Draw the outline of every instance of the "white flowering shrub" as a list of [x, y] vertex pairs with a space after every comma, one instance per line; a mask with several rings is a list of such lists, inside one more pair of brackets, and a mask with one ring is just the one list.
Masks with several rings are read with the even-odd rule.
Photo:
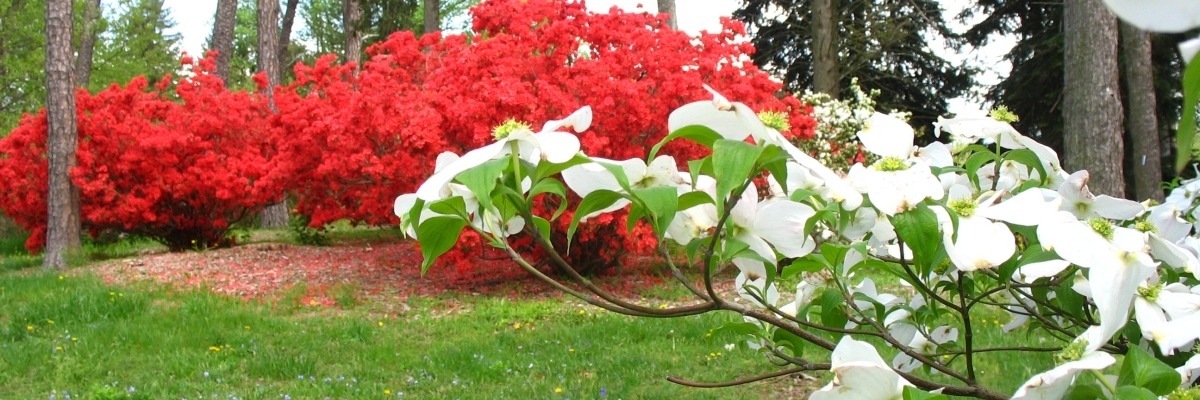
[[804, 103], [812, 107], [812, 115], [817, 122], [813, 138], [795, 143], [800, 149], [813, 156], [820, 162], [831, 169], [843, 172], [856, 162], [865, 161], [865, 156], [856, 136], [865, 120], [875, 113], [875, 97], [879, 96], [878, 90], [865, 93], [858, 84], [857, 79], [853, 79], [850, 86], [852, 96], [842, 101], [824, 93], [807, 92], [800, 98]]
[[[417, 191], [397, 198], [394, 210], [405, 232], [420, 241], [425, 268], [454, 245], [461, 229], [474, 230], [530, 273], [570, 295], [610, 311], [637, 316], [676, 317], [721, 310], [737, 312], [747, 320], [728, 326], [784, 370], [738, 382], [815, 370], [831, 370], [833, 378], [812, 399], [929, 399], [959, 396], [987, 399], [1198, 399], [1200, 390], [1192, 386], [1200, 372], [1197, 342], [1200, 338], [1200, 200], [1200, 181], [1183, 182], [1162, 204], [1142, 203], [1090, 193], [1087, 171], [1065, 171], [1055, 151], [1015, 131], [1002, 110], [989, 117], [942, 119], [932, 129], [943, 142], [914, 147], [914, 129], [901, 118], [843, 105], [816, 111], [830, 122], [821, 138], [834, 138], [851, 129], [866, 155], [841, 173], [783, 138], [777, 116], [762, 115], [709, 89], [714, 97], [680, 107], [668, 117], [670, 135], [650, 151], [648, 159], [612, 160], [587, 157], [573, 134], [590, 128], [591, 110], [586, 107], [535, 132], [527, 125], [508, 124], [497, 132], [497, 142], [461, 155], [443, 154], [434, 173]], [[563, 212], [535, 215], [530, 204], [543, 195], [565, 200], [570, 192], [581, 198], [570, 222], [569, 236], [584, 219], [627, 208], [629, 226], [641, 220], [655, 231], [664, 263], [695, 298], [692, 304], [663, 309], [648, 307], [606, 292], [564, 262], [548, 238], [550, 226]], [[1030, 377], [1013, 393], [980, 384], [977, 357], [986, 352], [1055, 353], [1056, 366]], [[983, 329], [1029, 330], [1046, 340], [1029, 346], [986, 348], [973, 335]], [[529, 234], [571, 286], [534, 268], [508, 241], [518, 233]], [[710, 148], [712, 154], [698, 160], [677, 160], [658, 151], [672, 140], [689, 140]], [[735, 293], [725, 295], [714, 289], [720, 269], [735, 268]], [[1003, 328], [985, 328], [981, 321], [1001, 313], [1011, 316]], [[873, 279], [892, 276], [901, 285], [878, 286]], [[695, 283], [683, 270], [699, 271], [703, 278]], [[1142, 2], [1106, 0], [1119, 7]], [[1198, 85], [1184, 96], [1194, 100], [1200, 90]], [[886, 360], [875, 346], [890, 347]]]

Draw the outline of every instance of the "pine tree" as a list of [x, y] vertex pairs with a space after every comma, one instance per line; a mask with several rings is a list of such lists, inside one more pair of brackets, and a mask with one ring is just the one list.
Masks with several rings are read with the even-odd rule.
[[[938, 1], [918, 0], [902, 2], [882, 2], [858, 0], [834, 0], [831, 5], [836, 9], [834, 25], [837, 29], [830, 39], [836, 52], [838, 65], [832, 70], [837, 72], [840, 91], [848, 91], [850, 79], [857, 78], [863, 88], [881, 90], [877, 106], [884, 110], [894, 109], [912, 112], [914, 126], [927, 126], [947, 111], [947, 101], [964, 93], [971, 85], [971, 70], [950, 63], [932, 52], [929, 39], [935, 35], [956, 43], [958, 39], [947, 27]], [[814, 46], [812, 5], [816, 1], [796, 0], [746, 0], [733, 17], [745, 22], [757, 51], [753, 57], [757, 65], [782, 77], [789, 91], [802, 91], [814, 86]]]

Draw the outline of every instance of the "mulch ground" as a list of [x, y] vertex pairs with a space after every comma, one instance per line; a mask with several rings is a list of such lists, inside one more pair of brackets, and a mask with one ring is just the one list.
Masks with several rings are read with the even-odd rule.
[[[282, 293], [302, 285], [305, 291], [302, 301], [307, 305], [335, 305], [330, 289], [338, 286], [349, 287], [365, 296], [406, 299], [411, 296], [435, 296], [447, 293], [490, 295], [517, 298], [537, 298], [561, 295], [556, 290], [522, 270], [509, 259], [497, 257], [480, 257], [475, 265], [464, 268], [434, 266], [423, 276], [420, 270], [421, 254], [416, 244], [410, 241], [342, 243], [335, 246], [316, 247], [274, 243], [251, 244], [232, 248], [195, 252], [148, 254], [133, 258], [106, 261], [87, 268], [109, 283], [119, 284], [142, 281], [151, 281], [183, 289], [205, 288], [214, 292], [247, 300], [275, 299]], [[647, 288], [663, 284], [662, 274], [642, 265], [621, 269], [620, 276], [602, 277], [598, 279], [614, 292], [628, 298], [636, 298]]]

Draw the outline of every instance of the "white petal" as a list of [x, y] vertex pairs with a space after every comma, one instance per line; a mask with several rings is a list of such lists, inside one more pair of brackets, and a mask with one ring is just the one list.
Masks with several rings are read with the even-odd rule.
[[566, 162], [572, 159], [580, 150], [580, 144], [579, 140], [575, 135], [568, 133], [551, 131], [539, 133], [536, 136], [537, 143], [542, 153], [542, 156], [546, 161], [557, 164]]
[[913, 150], [914, 131], [907, 123], [893, 116], [876, 112], [873, 116], [864, 121], [863, 130], [859, 131], [857, 135], [865, 150], [883, 157], [892, 157], [902, 159], [908, 159]]
[[442, 198], [442, 189], [454, 179], [460, 173], [480, 165], [509, 151], [508, 140], [501, 140], [468, 152], [458, 159], [451, 162], [442, 169], [431, 176], [421, 185], [416, 192], [417, 197], [426, 201], [435, 201]]
[[1191, 39], [1178, 43], [1178, 48], [1183, 59], [1186, 65], [1195, 59], [1196, 54], [1200, 51], [1200, 37]]
[[956, 267], [962, 271], [973, 271], [977, 269], [989, 269], [997, 267], [1012, 256], [1016, 249], [1015, 237], [1005, 224], [992, 222], [983, 217], [973, 216], [960, 218], [956, 240], [952, 240], [950, 232], [946, 231], [944, 241], [948, 255]]
[[617, 192], [623, 191], [614, 175], [607, 169], [596, 162], [577, 165], [568, 168], [561, 173], [565, 185], [581, 197], [585, 197], [590, 194], [598, 190], [609, 190]]
[[1099, 370], [1115, 363], [1115, 359], [1107, 353], [1099, 352], [1093, 352], [1087, 354], [1079, 360], [1066, 363], [1048, 371], [1035, 376], [1023, 384], [1012, 398], [1026, 400], [1031, 399], [1060, 400], [1068, 389], [1074, 378], [1082, 370]]
[[1061, 198], [1056, 195], [1048, 196], [1043, 190], [1031, 189], [1022, 192], [997, 204], [984, 207], [977, 209], [976, 214], [994, 220], [1007, 222], [1015, 225], [1028, 226], [1035, 226], [1050, 219], [1057, 211], [1061, 203]]
[[1196, 271], [1200, 271], [1200, 262], [1195, 255], [1179, 246], [1166, 240], [1154, 234], [1150, 234], [1148, 243], [1150, 247], [1151, 254], [1164, 262], [1169, 266], [1194, 274]]
[[751, 132], [745, 127], [742, 119], [732, 111], [722, 111], [716, 108], [711, 101], [700, 101], [687, 104], [673, 111], [668, 117], [668, 129], [672, 133], [685, 126], [700, 125], [711, 129], [726, 139], [733, 140], [744, 140]]
[[1200, 3], [1193, 0], [1104, 0], [1116, 15], [1125, 21], [1143, 30], [1155, 32], [1181, 32], [1200, 26]]
[[1050, 219], [1037, 226], [1037, 237], [1044, 248], [1055, 251], [1060, 258], [1085, 268], [1090, 268], [1104, 264], [1113, 264], [1116, 251], [1115, 247], [1086, 224], [1077, 220], [1073, 215], [1065, 212], [1059, 212]]
[[836, 346], [832, 355], [832, 371], [835, 375], [834, 381], [809, 397], [813, 400], [838, 399], [867, 400], [900, 398], [904, 386], [912, 386], [909, 382], [903, 379], [888, 366], [870, 345], [853, 339], [847, 334]]
[[1056, 275], [1070, 266], [1070, 262], [1063, 260], [1046, 260], [1048, 261], [1035, 262], [1021, 266], [1018, 270], [1018, 274], [1023, 277], [1022, 281], [1026, 283], [1031, 283], [1040, 278], [1055, 276]]
[[459, 159], [459, 156], [453, 152], [447, 151], [439, 154], [436, 159], [435, 164], [435, 173], [440, 171], [448, 165], [453, 162]]
[[1009, 124], [992, 118], [981, 111], [977, 111], [975, 116], [960, 117], [951, 119], [944, 119], [940, 117], [935, 125], [935, 136], [940, 136], [940, 131], [946, 131], [962, 140], [972, 143], [982, 140], [986, 142], [995, 142], [1001, 133], [1008, 133], [1017, 134], [1016, 130]]
[[750, 184], [741, 194], [741, 196], [730, 212], [730, 220], [736, 226], [746, 229], [751, 229], [755, 221], [759, 206], [757, 189], [754, 184]]
[[593, 113], [590, 106], [584, 106], [574, 112], [567, 117], [561, 120], [552, 120], [545, 123], [541, 131], [542, 132], [558, 131], [563, 128], [568, 128], [572, 129], [577, 133], [583, 132], [589, 128], [593, 118]]
[[680, 177], [678, 167], [674, 158], [670, 156], [657, 156], [649, 165], [645, 167], [641, 178], [636, 182], [631, 181], [630, 184], [639, 187], [672, 186], [678, 186], [685, 183]]
[[1117, 220], [1130, 220], [1146, 210], [1143, 204], [1131, 200], [1115, 198], [1107, 195], [1099, 195], [1094, 198], [1091, 210], [1102, 217]]
[[809, 238], [804, 229], [809, 218], [815, 215], [815, 211], [808, 205], [788, 200], [766, 201], [758, 211], [753, 227], [753, 233], [761, 237], [773, 245], [777, 251], [787, 257], [802, 257], [808, 254], [814, 249], [815, 245]]
[[1165, 203], [1151, 208], [1147, 220], [1153, 224], [1158, 230], [1158, 236], [1172, 243], [1178, 242], [1190, 233], [1191, 229], [1191, 225], [1181, 217], [1183, 211], [1175, 204], [1169, 203]]
[[[740, 272], [735, 279], [735, 285], [738, 289], [739, 295], [743, 298], [755, 305], [762, 305], [764, 300], [766, 305], [775, 306], [779, 299], [779, 294], [775, 284], [767, 286], [765, 276], [761, 276], [755, 279], [751, 279], [750, 274], [744, 272]], [[755, 297], [760, 295], [761, 301]], [[747, 261], [755, 262], [752, 259]]]
[[1118, 264], [1108, 266], [1091, 268], [1088, 272], [1088, 278], [1092, 288], [1092, 292], [1101, 295], [1093, 297], [1100, 319], [1100, 325], [1104, 340], [1108, 340], [1126, 324], [1133, 300], [1137, 293], [1137, 287], [1155, 273], [1155, 264], [1149, 256], [1143, 253], [1129, 253], [1122, 258]]

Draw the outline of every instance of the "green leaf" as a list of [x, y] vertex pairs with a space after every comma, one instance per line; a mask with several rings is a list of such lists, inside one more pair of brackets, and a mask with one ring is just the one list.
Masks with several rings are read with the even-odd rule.
[[[849, 320], [844, 311], [846, 301], [840, 291], [828, 288], [822, 292], [820, 299], [821, 307], [820, 313], [822, 325], [833, 327], [844, 327]], [[834, 339], [839, 339], [842, 334], [833, 333]]]
[[841, 266], [849, 249], [847, 246], [830, 243], [822, 243], [820, 247], [820, 254], [827, 260], [827, 264], [831, 266]]
[[935, 213], [924, 204], [911, 210], [893, 216], [891, 221], [898, 235], [913, 252], [912, 257], [919, 269], [924, 273], [930, 271], [941, 242], [941, 234]]
[[1114, 398], [1122, 400], [1156, 400], [1159, 398], [1154, 393], [1147, 389], [1141, 387], [1131, 386], [1121, 386], [1118, 387]]
[[492, 190], [496, 187], [498, 178], [503, 174], [506, 167], [513, 161], [506, 157], [501, 159], [491, 160], [486, 162], [475, 167], [462, 172], [455, 178], [470, 190], [476, 197], [479, 202], [480, 209], [486, 210], [491, 208], [491, 198]]
[[803, 355], [805, 346], [807, 342], [803, 339], [795, 334], [785, 329], [775, 329], [771, 340], [777, 345], [791, 350], [791, 357], [802, 357]]
[[764, 329], [757, 324], [746, 322], [729, 322], [715, 329], [711, 332], [713, 335], [722, 334], [732, 334], [736, 336], [741, 336], [752, 335], [760, 332]]
[[580, 203], [576, 209], [567, 231], [568, 245], [568, 249], [580, 221], [586, 216], [594, 212], [602, 210], [611, 206], [624, 197], [620, 194], [611, 190], [601, 189], [588, 194]]
[[672, 186], [659, 186], [649, 188], [639, 189], [635, 189], [631, 192], [633, 197], [643, 203], [646, 209], [652, 217], [652, 223], [657, 237], [662, 237], [666, 229], [673, 219], [677, 211], [679, 204], [678, 189]]
[[714, 201], [708, 193], [701, 191], [692, 191], [680, 195], [678, 199], [678, 210], [683, 211], [702, 204], [714, 204]]
[[466, 218], [467, 213], [465, 209], [465, 199], [460, 196], [454, 196], [449, 198], [438, 200], [429, 204], [429, 209], [434, 212], [440, 214], [456, 216]]
[[830, 267], [825, 259], [815, 254], [809, 254], [804, 257], [795, 259], [788, 265], [784, 267], [780, 277], [784, 279], [790, 278], [804, 272], [817, 272], [826, 269]]
[[1200, 100], [1200, 53], [1187, 65], [1183, 78], [1183, 99], [1181, 119], [1178, 126], [1176, 144], [1176, 155], [1175, 172], [1180, 174], [1192, 158], [1192, 150], [1197, 128], [1196, 113], [1196, 108]]
[[[988, 162], [996, 160], [996, 154], [985, 148], [982, 149], [984, 150], [971, 154], [964, 165], [967, 172], [966, 174], [974, 187], [979, 187], [978, 169]], [[982, 147], [983, 146], [973, 145], [972, 146]]]
[[1026, 149], [1017, 149], [1006, 152], [1003, 159], [1015, 161], [1035, 170], [1039, 173], [1039, 176], [1042, 181], [1046, 181], [1049, 177], [1042, 162], [1032, 150]]
[[537, 216], [533, 216], [533, 224], [536, 229], [540, 232], [541, 236], [545, 238], [550, 238], [550, 233], [551, 225], [549, 221], [543, 218]]
[[930, 393], [914, 387], [909, 386], [905, 386], [902, 395], [904, 400], [936, 400], [949, 399], [946, 395], [940, 394]]
[[724, 205], [724, 199], [728, 197], [734, 189], [744, 184], [753, 170], [755, 162], [762, 150], [762, 148], [740, 141], [722, 139], [713, 143], [713, 167], [714, 177], [717, 181], [717, 190], [716, 197], [718, 209]]
[[554, 179], [545, 179], [537, 182], [531, 190], [529, 197], [532, 198], [537, 195], [545, 193], [559, 197], [558, 206], [550, 219], [557, 219], [567, 209], [568, 205], [565, 186], [559, 181]]
[[708, 127], [701, 125], [689, 125], [672, 132], [661, 141], [653, 146], [649, 154], [648, 159], [653, 160], [656, 156], [659, 150], [666, 144], [676, 139], [683, 138], [688, 139], [707, 147], [712, 148], [715, 141], [723, 138], [720, 134]]
[[1179, 387], [1182, 382], [1180, 375], [1172, 368], [1137, 346], [1129, 346], [1129, 349], [1123, 361], [1118, 378], [1117, 385], [1132, 385], [1146, 390], [1156, 395], [1166, 395]]
[[1107, 397], [1103, 389], [1095, 382], [1081, 383], [1078, 381], [1072, 386], [1064, 397], [1064, 400], [1089, 400], [1102, 399]]
[[570, 167], [587, 163], [593, 161], [582, 155], [576, 155], [575, 157], [565, 163], [557, 164], [546, 162], [542, 162], [537, 164], [534, 174], [534, 181], [540, 181], [548, 177], [555, 175]]
[[436, 259], [454, 246], [457, 242], [462, 229], [466, 226], [466, 220], [455, 216], [436, 216], [423, 221], [417, 228], [419, 243], [423, 257], [420, 273], [424, 274]]

